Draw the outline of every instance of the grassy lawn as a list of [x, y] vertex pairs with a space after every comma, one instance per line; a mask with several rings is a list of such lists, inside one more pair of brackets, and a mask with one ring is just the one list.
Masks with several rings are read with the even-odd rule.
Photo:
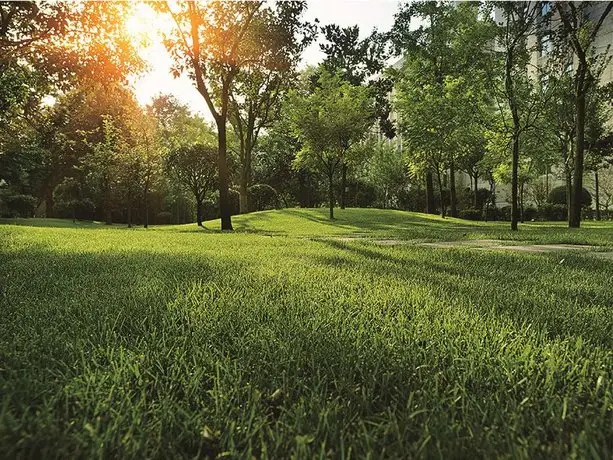
[[[577, 243], [613, 247], [612, 223], [586, 223], [581, 230], [567, 230], [563, 224], [529, 223], [513, 234], [506, 223], [478, 223], [396, 211], [345, 210], [330, 224], [324, 209], [263, 212], [234, 218], [236, 233], [221, 234], [218, 222], [208, 222], [205, 231], [193, 225], [131, 229], [53, 220], [0, 221], [0, 458], [146, 457], [176, 458], [201, 456], [296, 458], [505, 457], [546, 458], [567, 457], [612, 458], [613, 449], [613, 262], [570, 253], [530, 254], [427, 248], [409, 244], [388, 247], [372, 244], [367, 239], [386, 238], [427, 241], [492, 238], [547, 243]], [[364, 236], [347, 242], [346, 236]]]

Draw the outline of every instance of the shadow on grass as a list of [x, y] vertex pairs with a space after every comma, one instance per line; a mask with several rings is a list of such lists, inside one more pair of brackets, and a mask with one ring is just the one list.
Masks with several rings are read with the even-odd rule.
[[[392, 277], [404, 283], [429, 287], [441, 302], [474, 306], [480, 314], [490, 314], [509, 319], [520, 328], [533, 324], [553, 338], [574, 339], [578, 337], [602, 347], [613, 348], [613, 337], [610, 333], [613, 328], [610, 300], [613, 296], [613, 286], [608, 282], [610, 266], [608, 261], [595, 260], [569, 252], [542, 254], [524, 254], [481, 252], [458, 248], [445, 249], [399, 246], [392, 248], [378, 248], [363, 242], [342, 242], [319, 239], [318, 243], [353, 256], [317, 256], [313, 259], [320, 264], [357, 270], [383, 278]], [[566, 265], [559, 265], [562, 258]], [[360, 258], [366, 259], [369, 263], [362, 262]]]
[[[335, 242], [305, 243], [292, 254], [302, 265], [300, 273], [286, 273], [287, 267], [265, 265], [260, 259], [243, 260], [244, 254], [210, 256], [139, 251], [108, 253], [60, 253], [35, 244], [0, 257], [2, 323], [0, 327], [0, 392], [2, 400], [0, 450], [4, 457], [213, 457], [224, 451], [232, 457], [312, 457], [322, 452], [334, 457], [348, 456], [349, 451], [392, 458], [466, 455], [472, 457], [512, 454], [518, 433], [527, 452], [539, 453], [544, 445], [555, 457], [571, 451], [570, 439], [577, 439], [589, 418], [589, 435], [596, 450], [605, 453], [610, 417], [601, 413], [601, 396], [591, 394], [587, 403], [573, 378], [562, 373], [551, 376], [554, 387], [541, 385], [547, 369], [538, 365], [527, 365], [511, 376], [506, 366], [530, 361], [532, 355], [520, 358], [495, 351], [497, 332], [487, 330], [498, 323], [490, 320], [485, 289], [494, 289], [496, 277], [488, 264], [468, 275], [467, 264], [488, 259], [452, 250], [439, 257], [432, 251], [405, 252], [397, 248], [382, 250]], [[347, 269], [381, 279], [431, 286], [431, 295], [476, 315], [484, 325], [473, 335], [455, 335], [430, 322], [366, 309], [359, 295], [370, 286], [354, 286], [337, 271], [319, 274], [304, 262], [305, 251], [323, 264], [328, 257], [343, 261]], [[501, 305], [495, 313], [545, 330], [548, 326], [543, 304], [532, 304], [534, 311], [522, 309], [523, 318], [514, 313], [513, 292], [489, 296]], [[509, 288], [535, 287], [538, 280], [530, 280], [524, 258], [500, 257], [510, 275]], [[576, 336], [573, 317], [560, 322], [560, 335]], [[606, 328], [610, 332], [610, 321], [592, 325], [596, 344]], [[605, 362], [594, 361], [583, 370], [590, 380]], [[562, 412], [562, 394], [571, 409], [563, 422], [558, 415]], [[534, 401], [530, 411], [522, 406], [527, 392]], [[596, 267], [585, 266], [581, 274], [595, 275]], [[411, 314], [399, 298], [398, 313]], [[494, 349], [484, 360], [481, 353]], [[561, 439], [560, 432], [573, 434]]]

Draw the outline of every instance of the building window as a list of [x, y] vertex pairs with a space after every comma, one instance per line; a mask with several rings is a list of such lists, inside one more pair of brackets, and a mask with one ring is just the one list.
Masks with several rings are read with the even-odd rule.
[[540, 46], [541, 56], [545, 56], [549, 54], [553, 51], [553, 41], [551, 35], [552, 34], [547, 33], [542, 36], [540, 40]]

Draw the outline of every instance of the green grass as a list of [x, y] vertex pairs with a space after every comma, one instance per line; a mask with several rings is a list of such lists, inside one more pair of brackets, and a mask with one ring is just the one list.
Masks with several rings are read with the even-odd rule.
[[[284, 210], [235, 217], [235, 234], [218, 233], [218, 224], [157, 227], [146, 230], [59, 221], [24, 220], [0, 227], [0, 458], [146, 457], [173, 458], [204, 456], [296, 458], [505, 457], [545, 458], [570, 457], [612, 458], [613, 452], [613, 262], [570, 253], [526, 254], [418, 247], [411, 244], [387, 247], [372, 244], [368, 239], [447, 240], [470, 238], [509, 238], [537, 242], [573, 242], [613, 247], [613, 225], [592, 223], [575, 232], [556, 224], [526, 224], [518, 234], [511, 234], [504, 224], [483, 224], [394, 211], [344, 210], [332, 224], [325, 219], [325, 210]], [[337, 238], [358, 235], [366, 238], [348, 241]]]

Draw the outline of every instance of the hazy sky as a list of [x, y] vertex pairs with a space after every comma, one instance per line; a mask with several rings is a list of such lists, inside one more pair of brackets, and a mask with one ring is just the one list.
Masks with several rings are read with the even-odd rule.
[[[343, 26], [358, 25], [363, 36], [368, 35], [374, 27], [381, 31], [389, 30], [393, 22], [393, 16], [398, 8], [399, 0], [308, 0], [308, 9], [304, 18], [312, 22], [317, 17], [322, 25], [333, 23]], [[159, 93], [171, 93], [194, 110], [212, 120], [204, 101], [187, 78], [174, 79], [170, 74], [169, 69], [171, 60], [161, 43], [153, 43], [142, 55], [150, 64], [151, 70], [133, 83], [138, 100], [144, 104], [149, 102], [153, 96]], [[316, 64], [321, 61], [322, 55], [317, 44], [313, 44], [305, 53], [303, 59], [303, 65]], [[148, 20], [154, 21], [155, 17], [144, 11], [138, 22], [146, 29]]]

